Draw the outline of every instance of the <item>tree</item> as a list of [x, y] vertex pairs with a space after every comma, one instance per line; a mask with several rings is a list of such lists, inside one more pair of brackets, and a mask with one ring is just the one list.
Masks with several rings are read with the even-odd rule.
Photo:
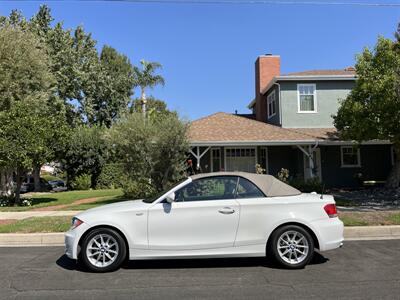
[[47, 114], [43, 112], [44, 106], [42, 100], [29, 99], [15, 103], [9, 110], [0, 112], [0, 167], [15, 171], [16, 177], [15, 201], [18, 205], [20, 201], [20, 191], [22, 180], [27, 171], [31, 170], [38, 157], [44, 160], [53, 159], [57, 150], [61, 147], [62, 142], [65, 140], [66, 130], [65, 119], [62, 114]]
[[78, 176], [87, 174], [91, 176], [91, 186], [95, 188], [97, 180], [101, 173], [103, 167], [106, 163], [108, 159], [110, 150], [108, 145], [104, 137], [104, 128], [97, 126], [88, 127], [85, 124], [74, 129], [67, 143], [63, 157], [63, 163], [67, 173], [67, 182], [69, 186]]
[[125, 184], [125, 191], [129, 190], [130, 185], [136, 187], [141, 186], [134, 191], [131, 191], [131, 196], [142, 197], [148, 196], [153, 193], [162, 191], [170, 184], [180, 179], [183, 175], [186, 168], [185, 161], [189, 146], [186, 136], [187, 124], [181, 121], [176, 115], [172, 114], [165, 115], [161, 118], [151, 118], [144, 122], [142, 113], [130, 113], [113, 125], [108, 134], [111, 144], [115, 145], [115, 149], [124, 166], [125, 171], [129, 180]]
[[[397, 49], [400, 44], [400, 38], [396, 42], [386, 38], [380, 37], [374, 49], [364, 49], [363, 53], [357, 56], [356, 71], [358, 78], [354, 88], [345, 100], [343, 100], [336, 116], [334, 116], [334, 122], [336, 127], [339, 131], [342, 138], [347, 139], [356, 140], [360, 142], [373, 139], [388, 140], [393, 143], [396, 155], [396, 159], [395, 164], [390, 173], [386, 182], [386, 188], [395, 188], [399, 186], [400, 176], [400, 53]], [[397, 36], [400, 36], [399, 30]]]
[[46, 100], [50, 98], [49, 91], [51, 92], [54, 79], [48, 68], [46, 49], [34, 35], [14, 27], [8, 25], [0, 28], [0, 111], [4, 111], [10, 109], [15, 102], [23, 101], [27, 99], [46, 98]]
[[[165, 101], [157, 99], [152, 96], [150, 96], [146, 98], [146, 110], [150, 118], [158, 117], [160, 115], [170, 114], [174, 114], [177, 115], [176, 111], [172, 111], [167, 108], [167, 104]], [[132, 105], [130, 111], [133, 112], [138, 112], [142, 113], [142, 101], [140, 98], [136, 98], [132, 101]]]
[[164, 78], [160, 75], [156, 75], [154, 74], [156, 70], [162, 68], [161, 64], [157, 62], [150, 62], [143, 60], [141, 60], [142, 69], [135, 66], [134, 68], [135, 78], [136, 85], [140, 87], [141, 93], [142, 114], [145, 116], [146, 114], [146, 99], [145, 88], [154, 88], [155, 86], [160, 84], [163, 85], [165, 84]]
[[113, 48], [109, 46], [104, 46], [101, 52], [100, 57], [101, 78], [93, 104], [94, 112], [94, 119], [90, 122], [100, 125], [110, 127], [113, 121], [123, 113], [127, 111], [128, 104], [133, 93], [134, 80], [133, 75], [133, 68], [128, 58], [124, 55], [120, 54]]
[[[46, 48], [35, 35], [18, 27], [8, 24], [1, 24], [0, 29], [0, 112], [2, 121], [0, 125], [2, 133], [1, 140], [2, 148], [0, 155], [0, 169], [2, 185], [0, 189], [2, 193], [8, 196], [12, 195], [11, 186], [12, 172], [17, 171], [17, 200], [19, 200], [19, 184], [24, 171], [32, 167], [35, 157], [39, 160], [52, 158], [60, 137], [58, 130], [62, 128], [63, 106], [56, 96], [53, 87], [55, 81], [49, 69]], [[31, 135], [36, 136], [35, 140], [24, 130], [31, 127]]]
[[63, 100], [68, 121], [72, 128], [84, 123], [91, 125], [103, 125], [110, 126], [112, 121], [122, 113], [126, 111], [134, 86], [133, 67], [126, 56], [120, 54], [113, 48], [105, 46], [100, 55], [96, 47], [96, 41], [80, 26], [74, 29], [64, 29], [62, 23], [58, 22], [52, 27], [53, 19], [50, 8], [43, 4], [37, 13], [28, 21], [17, 11], [13, 11], [8, 18], [0, 18], [0, 24], [7, 24], [31, 32], [38, 37], [39, 41], [46, 45], [46, 50], [49, 58], [48, 63], [55, 80], [55, 89], [59, 99]]

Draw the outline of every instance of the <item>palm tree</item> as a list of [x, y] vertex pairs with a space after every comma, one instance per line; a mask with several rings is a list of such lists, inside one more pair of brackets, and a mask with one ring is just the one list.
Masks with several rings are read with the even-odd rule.
[[157, 62], [149, 62], [141, 59], [142, 70], [138, 67], [134, 66], [134, 70], [136, 85], [140, 87], [141, 91], [141, 98], [142, 112], [144, 117], [146, 117], [146, 99], [145, 88], [153, 88], [157, 85], [160, 84], [164, 86], [165, 84], [164, 78], [160, 75], [154, 75], [155, 71], [162, 68], [161, 64]]

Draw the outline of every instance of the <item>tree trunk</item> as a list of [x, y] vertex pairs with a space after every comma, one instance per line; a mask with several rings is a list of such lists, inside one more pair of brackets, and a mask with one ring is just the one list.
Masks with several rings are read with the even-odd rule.
[[395, 145], [394, 144], [395, 157], [394, 164], [392, 168], [386, 181], [385, 187], [389, 189], [394, 189], [399, 187], [400, 177], [400, 147]]
[[22, 178], [23, 174], [22, 170], [18, 169], [17, 170], [16, 179], [16, 183], [15, 200], [15, 204], [19, 205], [21, 202], [20, 194], [22, 182]]
[[146, 107], [147, 99], [146, 101], [145, 89], [143, 86], [141, 89], [141, 102], [143, 118], [145, 119], [146, 117]]
[[12, 170], [4, 168], [6, 169], [0, 169], [0, 197], [8, 197], [12, 196], [14, 191], [13, 190], [13, 174]]
[[40, 180], [40, 172], [41, 166], [39, 165], [35, 165], [33, 169], [34, 187], [34, 192], [39, 192], [41, 191]]

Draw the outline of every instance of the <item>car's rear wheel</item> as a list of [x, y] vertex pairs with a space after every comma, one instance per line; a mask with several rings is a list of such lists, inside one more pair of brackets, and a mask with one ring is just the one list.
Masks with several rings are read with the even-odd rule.
[[310, 262], [314, 253], [314, 242], [309, 232], [300, 226], [294, 225], [286, 225], [273, 232], [269, 246], [269, 252], [277, 262], [285, 267], [293, 269], [302, 268]]
[[81, 260], [88, 269], [95, 272], [107, 272], [115, 270], [120, 267], [126, 256], [126, 248], [125, 241], [118, 232], [109, 228], [97, 228], [88, 233], [85, 237], [82, 244], [80, 255]]

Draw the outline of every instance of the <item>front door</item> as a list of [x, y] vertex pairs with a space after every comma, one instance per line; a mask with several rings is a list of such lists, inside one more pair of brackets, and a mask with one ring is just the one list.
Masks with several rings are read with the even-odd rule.
[[234, 243], [238, 226], [240, 209], [238, 202], [234, 199], [238, 177], [230, 176], [213, 177], [201, 178], [190, 183], [179, 190], [175, 194], [176, 201], [171, 204], [164, 202], [156, 204], [149, 209], [148, 228], [148, 234], [149, 248], [156, 250], [188, 250], [214, 248], [232, 247]]

